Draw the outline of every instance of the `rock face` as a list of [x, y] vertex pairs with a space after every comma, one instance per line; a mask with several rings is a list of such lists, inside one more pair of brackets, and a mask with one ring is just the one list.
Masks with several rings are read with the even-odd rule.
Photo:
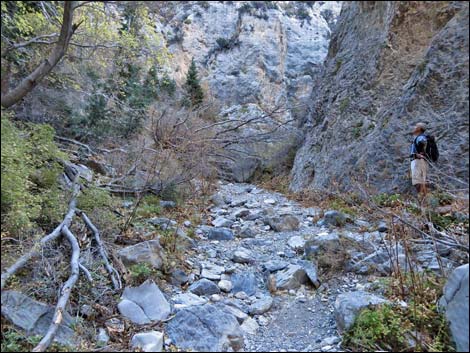
[[[1, 309], [2, 315], [18, 327], [25, 330], [28, 335], [44, 335], [48, 329], [54, 313], [54, 307], [48, 305], [34, 300], [19, 292], [10, 290], [2, 292]], [[57, 331], [54, 341], [58, 342], [62, 344], [71, 346], [75, 344], [74, 332], [71, 326], [75, 321], [66, 311], [63, 315], [63, 320]]]
[[173, 319], [166, 325], [166, 331], [174, 344], [180, 349], [184, 350], [214, 352], [219, 352], [226, 351], [230, 348], [234, 351], [240, 350], [243, 346], [243, 334], [236, 318], [229, 313], [220, 309], [213, 305], [206, 304], [202, 306], [195, 306], [179, 311]]
[[156, 269], [160, 269], [163, 263], [163, 251], [158, 240], [150, 240], [144, 242], [121, 249], [118, 253], [122, 260], [125, 265], [131, 265], [135, 264], [146, 263], [150, 265]]
[[445, 310], [445, 314], [449, 324], [451, 333], [456, 345], [457, 351], [462, 352], [469, 352], [469, 264], [465, 264], [455, 269], [449, 277], [444, 288], [444, 294], [439, 303]]
[[[331, 29], [341, 8], [341, 2], [256, 2], [234, 1], [229, 3], [215, 2], [202, 2], [170, 3], [162, 8], [163, 17], [157, 27], [166, 40], [169, 50], [173, 55], [171, 62], [174, 76], [178, 84], [183, 84], [192, 58], [196, 62], [207, 92], [220, 102], [224, 119], [244, 119], [264, 115], [278, 106], [276, 117], [285, 122], [301, 117], [305, 114], [305, 103], [309, 99], [316, 75], [327, 53]], [[222, 166], [229, 176], [240, 182], [249, 179], [257, 167], [274, 165], [287, 156], [287, 150], [297, 142], [296, 124], [291, 122], [272, 134], [268, 141], [260, 142], [254, 139], [248, 143], [235, 146], [241, 153], [230, 152], [236, 157], [234, 161]], [[274, 127], [265, 120], [258, 127], [243, 129], [242, 136], [252, 136], [253, 132], [270, 131]]]
[[[346, 190], [354, 178], [367, 183], [379, 191], [403, 190], [411, 184], [407, 178], [409, 167], [409, 150], [412, 138], [409, 131], [416, 122], [423, 121], [428, 124], [428, 132], [436, 136], [440, 151], [439, 167], [448, 174], [468, 181], [469, 173], [468, 117], [469, 113], [468, 95], [469, 63], [469, 6], [467, 2], [406, 2], [379, 1], [375, 2], [345, 2], [329, 45], [329, 50], [319, 82], [312, 95], [311, 110], [304, 122], [305, 140], [296, 155], [292, 176], [291, 190], [299, 190], [307, 187], [328, 188], [334, 181]], [[446, 126], [452, 126], [454, 133], [448, 133]]]
[[146, 324], [155, 321], [165, 320], [170, 315], [170, 305], [156, 284], [151, 281], [147, 281], [138, 287], [126, 287], [121, 297], [121, 301], [118, 305], [118, 309], [122, 315], [137, 324]]
[[381, 304], [388, 303], [386, 299], [377, 296], [373, 294], [361, 291], [354, 292], [341, 293], [336, 299], [334, 306], [336, 320], [338, 328], [340, 332], [348, 330], [353, 324], [356, 318], [363, 309]]

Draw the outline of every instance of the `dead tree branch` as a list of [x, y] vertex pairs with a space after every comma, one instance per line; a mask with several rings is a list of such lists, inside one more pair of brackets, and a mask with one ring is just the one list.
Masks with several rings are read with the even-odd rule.
[[76, 211], [77, 197], [80, 188], [78, 184], [74, 184], [74, 190], [69, 206], [68, 211], [62, 222], [49, 234], [42, 238], [38, 243], [34, 244], [31, 250], [27, 253], [22, 256], [11, 266], [1, 275], [1, 289], [2, 291], [8, 279], [27, 264], [28, 261], [35, 257], [40, 253], [40, 249], [47, 243], [58, 238], [60, 235], [63, 227], [69, 227], [74, 216]]
[[115, 290], [119, 290], [122, 287], [120, 278], [118, 273], [111, 265], [108, 258], [104, 245], [101, 240], [100, 233], [96, 227], [87, 216], [84, 212], [80, 212], [82, 218], [86, 225], [91, 231], [93, 234], [98, 247], [99, 252], [103, 260], [105, 268], [109, 274]]
[[45, 352], [52, 342], [62, 321], [65, 310], [71, 291], [79, 276], [79, 262], [80, 250], [78, 242], [74, 235], [72, 234], [67, 226], [62, 226], [61, 232], [68, 240], [72, 248], [72, 253], [70, 265], [71, 269], [71, 273], [69, 279], [64, 284], [61, 290], [60, 296], [58, 300], [52, 321], [47, 332], [40, 342], [33, 350], [33, 352]]

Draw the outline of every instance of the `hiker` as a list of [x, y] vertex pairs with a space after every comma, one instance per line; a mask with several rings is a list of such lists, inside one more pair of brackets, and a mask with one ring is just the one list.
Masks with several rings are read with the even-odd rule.
[[423, 123], [417, 123], [414, 128], [413, 133], [414, 139], [411, 148], [410, 159], [411, 157], [411, 169], [412, 185], [414, 185], [419, 193], [421, 193], [425, 196], [427, 191], [426, 186], [426, 182], [428, 170], [428, 162], [426, 156], [426, 149], [428, 141], [425, 133], [426, 129], [426, 125]]

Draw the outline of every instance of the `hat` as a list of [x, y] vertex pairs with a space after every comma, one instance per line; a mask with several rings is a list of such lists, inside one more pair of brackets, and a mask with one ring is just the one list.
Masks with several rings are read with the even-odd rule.
[[416, 124], [414, 128], [414, 131], [418, 130], [418, 129], [424, 132], [426, 129], [426, 124], [421, 122], [420, 122]]

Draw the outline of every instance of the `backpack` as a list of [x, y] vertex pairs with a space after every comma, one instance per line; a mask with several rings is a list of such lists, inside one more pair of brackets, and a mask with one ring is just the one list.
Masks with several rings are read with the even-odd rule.
[[[435, 138], [434, 136], [430, 135], [425, 135], [427, 141], [426, 146], [425, 155], [429, 161], [435, 162], [437, 161], [439, 157], [439, 153]], [[418, 149], [418, 147], [415, 141], [416, 149]]]

